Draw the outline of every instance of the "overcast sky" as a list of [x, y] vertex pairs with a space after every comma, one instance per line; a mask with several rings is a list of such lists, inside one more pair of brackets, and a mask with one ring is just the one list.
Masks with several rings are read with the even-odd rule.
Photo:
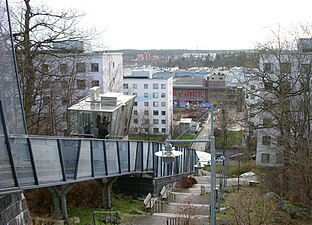
[[[124, 48], [131, 49], [250, 49], [254, 47], [256, 43], [263, 42], [272, 29], [277, 29], [278, 25], [285, 27], [292, 27], [301, 23], [312, 23], [312, 0], [298, 0], [294, 1], [286, 0], [45, 0], [44, 2], [50, 6], [56, 8], [72, 8], [87, 14], [82, 21], [82, 25], [86, 27], [94, 27], [99, 31], [104, 31], [101, 40], [108, 49], [120, 49]], [[41, 0], [33, 0], [32, 2]]]

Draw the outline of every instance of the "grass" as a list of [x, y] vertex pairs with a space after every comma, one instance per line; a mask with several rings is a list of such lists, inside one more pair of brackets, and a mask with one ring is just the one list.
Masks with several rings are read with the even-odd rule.
[[[227, 131], [227, 142], [225, 145], [225, 147], [230, 148], [234, 147], [241, 146], [243, 138], [243, 131]], [[223, 147], [221, 131], [217, 130], [215, 133], [215, 140], [216, 148], [221, 148]]]
[[112, 199], [112, 209], [110, 210], [104, 210], [100, 208], [69, 208], [68, 213], [69, 211], [69, 217], [79, 217], [80, 219], [80, 225], [93, 224], [93, 220], [92, 215], [94, 211], [109, 212], [116, 212], [120, 213], [121, 221], [125, 214], [130, 214], [135, 211], [144, 211], [143, 203], [143, 199], [139, 199], [135, 200], [130, 197], [125, 197], [118, 195], [114, 195]]
[[[254, 171], [255, 169], [255, 161], [246, 161], [248, 162], [244, 162], [240, 163], [240, 167], [238, 169], [238, 165], [228, 165], [227, 168], [227, 173], [228, 177], [235, 177], [239, 174], [246, 173], [244, 172]], [[220, 164], [216, 164], [216, 172], [217, 174], [221, 174], [222, 172], [223, 166]], [[206, 166], [205, 169], [206, 170], [210, 172], [211, 170], [211, 166]]]

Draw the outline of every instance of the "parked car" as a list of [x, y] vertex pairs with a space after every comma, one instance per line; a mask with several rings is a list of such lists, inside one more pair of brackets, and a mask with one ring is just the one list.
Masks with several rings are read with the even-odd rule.
[[225, 158], [223, 154], [224, 153], [216, 153], [215, 159], [217, 160], [215, 161], [223, 161]]
[[241, 157], [242, 157], [243, 153], [235, 153], [237, 154], [233, 154], [229, 156], [230, 161], [231, 160], [235, 160]]

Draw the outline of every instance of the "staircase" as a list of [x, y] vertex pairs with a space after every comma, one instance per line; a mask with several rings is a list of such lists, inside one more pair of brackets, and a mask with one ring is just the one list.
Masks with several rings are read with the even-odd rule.
[[173, 224], [177, 224], [176, 219], [177, 217], [181, 221], [190, 219], [195, 224], [208, 224], [209, 217], [210, 197], [210, 176], [194, 176], [198, 183], [187, 189], [182, 188], [178, 188], [171, 190], [168, 194], [168, 198], [164, 201], [158, 201], [157, 206], [154, 210], [153, 216], [158, 217], [167, 217], [167, 225]]

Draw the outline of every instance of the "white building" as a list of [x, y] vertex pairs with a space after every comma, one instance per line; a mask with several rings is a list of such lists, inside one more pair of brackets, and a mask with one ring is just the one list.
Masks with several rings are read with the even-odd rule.
[[167, 78], [157, 78], [153, 77], [151, 72], [147, 72], [141, 76], [135, 75], [125, 76], [124, 79], [123, 90], [124, 94], [135, 95], [136, 97], [134, 105], [133, 110], [132, 118], [130, 126], [130, 132], [138, 134], [147, 134], [166, 135], [170, 135], [172, 130], [173, 108], [173, 77]]
[[66, 109], [81, 99], [90, 94], [90, 87], [99, 86], [101, 95], [108, 92], [122, 92], [123, 74], [123, 60], [122, 53], [98, 52], [91, 52], [89, 48], [85, 50], [81, 42], [67, 44], [63, 45], [58, 43], [52, 51], [42, 55], [40, 61], [38, 58], [38, 66], [39, 70], [37, 76], [37, 83], [39, 87], [35, 88], [41, 91], [36, 94], [36, 104], [32, 107], [32, 111], [40, 116], [46, 118], [46, 122], [43, 129], [49, 130], [52, 126], [53, 130], [49, 135], [62, 135], [64, 131], [68, 129], [69, 116]]
[[[291, 146], [290, 141], [299, 141], [298, 137], [302, 138], [302, 134], [298, 136], [295, 135], [298, 131], [297, 124], [303, 125], [305, 120], [306, 127], [299, 127], [305, 135], [312, 132], [308, 130], [311, 125], [311, 121], [306, 120], [311, 114], [311, 109], [304, 108], [307, 104], [311, 104], [311, 100], [305, 99], [305, 95], [310, 91], [305, 88], [312, 85], [310, 77], [312, 60], [312, 39], [299, 39], [298, 44], [298, 51], [281, 51], [277, 54], [269, 53], [260, 58], [260, 63], [259, 67], [261, 72], [259, 75], [262, 82], [259, 92], [258, 99], [261, 106], [257, 119], [258, 132], [257, 133], [257, 165], [268, 166], [277, 166], [282, 165], [285, 161], [285, 156], [283, 150], [285, 146]], [[294, 136], [286, 136], [291, 132]], [[284, 134], [281, 134], [281, 129]], [[294, 145], [294, 151], [296, 146]]]

